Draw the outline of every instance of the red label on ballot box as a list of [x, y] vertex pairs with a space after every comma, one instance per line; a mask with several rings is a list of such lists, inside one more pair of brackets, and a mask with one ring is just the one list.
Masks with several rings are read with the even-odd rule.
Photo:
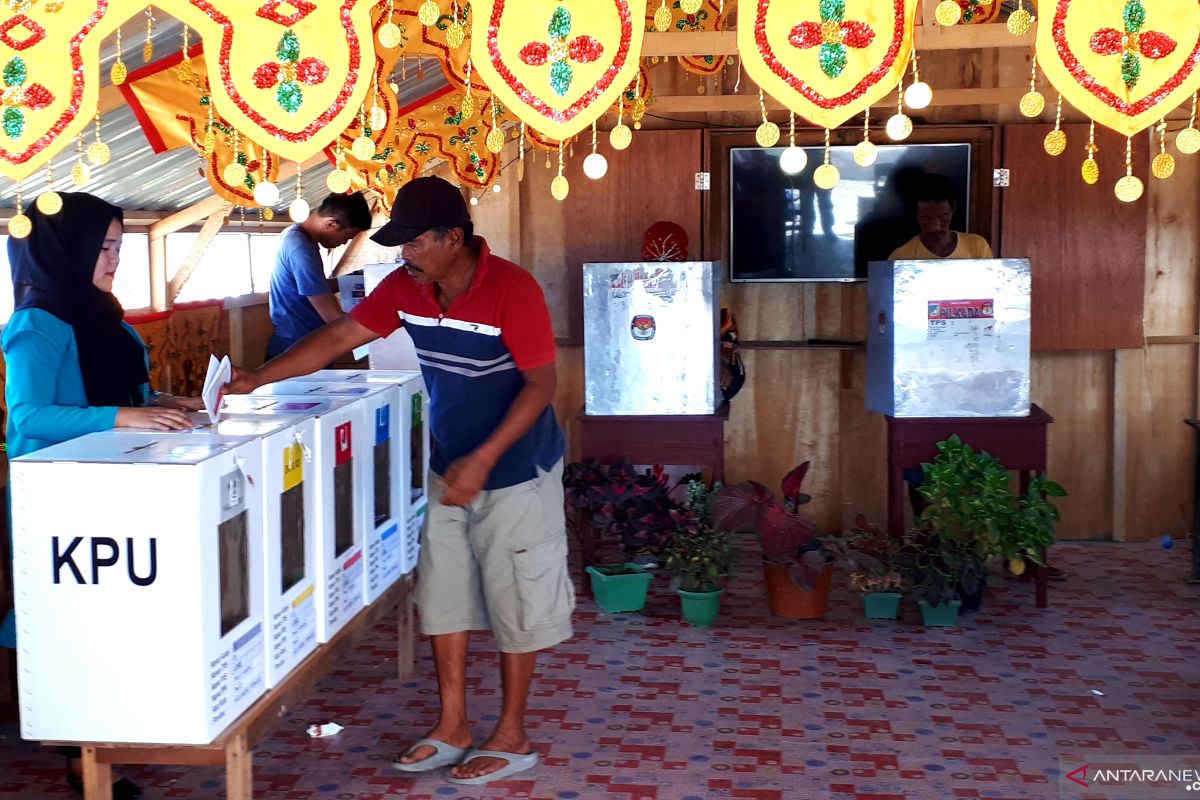
[[994, 303], [992, 299], [954, 299], [950, 300], [928, 300], [928, 339], [964, 337], [994, 336]]
[[350, 460], [352, 455], [351, 439], [351, 429], [352, 423], [348, 422], [335, 427], [335, 442], [336, 446], [335, 459], [335, 464], [340, 465]]

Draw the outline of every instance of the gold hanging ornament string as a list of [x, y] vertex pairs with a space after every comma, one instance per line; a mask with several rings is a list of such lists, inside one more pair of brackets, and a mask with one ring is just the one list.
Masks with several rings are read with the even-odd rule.
[[384, 24], [380, 26], [377, 36], [379, 43], [386, 49], [392, 49], [403, 44], [404, 37], [402, 28], [394, 22], [394, 0], [388, 0]]
[[351, 147], [351, 152], [354, 157], [361, 162], [369, 162], [375, 154], [375, 143], [370, 137], [365, 102], [360, 107], [359, 117], [360, 135], [353, 140]]
[[560, 202], [566, 199], [569, 193], [570, 188], [568, 179], [564, 176], [564, 142], [560, 140], [558, 150], [558, 169], [557, 176], [551, 181], [551, 193], [554, 198]]
[[108, 146], [102, 141], [101, 132], [101, 116], [98, 109], [94, 119], [94, 127], [95, 139], [93, 143], [88, 147], [87, 154], [88, 159], [93, 166], [102, 166], [107, 164], [110, 160], [111, 156], [111, 152]]
[[76, 143], [76, 148], [77, 160], [71, 171], [73, 185], [77, 187], [82, 187], [89, 181], [91, 176], [90, 171], [84, 159], [84, 153], [83, 134], [81, 133], [77, 136]]
[[113, 85], [118, 86], [122, 85], [126, 80], [128, 73], [127, 67], [123, 60], [123, 51], [122, 32], [119, 25], [116, 30], [116, 58], [110, 69], [110, 80]]
[[919, 72], [918, 57], [914, 49], [911, 59], [912, 75], [912, 82], [904, 93], [904, 102], [910, 108], [920, 110], [929, 106], [933, 98], [933, 93], [929, 84], [921, 80]]
[[36, 204], [39, 211], [43, 214], [49, 216], [56, 214], [62, 209], [63, 203], [62, 197], [53, 188], [53, 175], [52, 168], [53, 166], [52, 161], [47, 163], [46, 172], [46, 189], [37, 197]]
[[1025, 9], [1024, 4], [1024, 0], [1018, 0], [1017, 5], [1017, 9], [1010, 14], [1007, 21], [1007, 27], [1010, 33], [1015, 36], [1020, 36], [1025, 34], [1029, 31], [1034, 19], [1030, 12]]
[[598, 152], [598, 143], [597, 124], [594, 120], [591, 126], [591, 153], [585, 157], [583, 164], [583, 170], [588, 179], [599, 180], [605, 176], [608, 168], [607, 159]]
[[904, 96], [903, 73], [901, 73], [897, 90], [897, 111], [888, 120], [885, 126], [885, 131], [889, 138], [895, 141], [901, 141], [907, 139], [913, 131], [913, 124], [911, 118], [904, 113]]
[[153, 59], [154, 51], [154, 45], [153, 41], [155, 18], [153, 12], [153, 6], [148, 6], [145, 11], [146, 23], [146, 37], [142, 52], [143, 63], [148, 63]]
[[310, 214], [310, 207], [306, 200], [303, 199], [304, 188], [303, 177], [303, 167], [301, 163], [297, 162], [297, 169], [294, 199], [289, 206], [288, 210], [289, 218], [297, 224], [302, 223], [307, 219]]
[[876, 162], [878, 155], [877, 147], [870, 141], [870, 109], [869, 107], [864, 111], [863, 138], [855, 147], [853, 153], [853, 158], [856, 164], [862, 167], [867, 167], [871, 166]]
[[1189, 155], [1200, 152], [1200, 131], [1196, 127], [1197, 103], [1197, 93], [1193, 93], [1191, 109], [1188, 125], [1177, 134], [1176, 141], [1176, 147], [1182, 154]]
[[642, 126], [641, 120], [645, 116], [646, 110], [646, 101], [642, 94], [642, 75], [640, 67], [639, 67], [636, 79], [635, 95], [632, 106], [631, 113], [631, 117], [634, 121], [634, 130], [640, 130]]
[[16, 201], [15, 215], [9, 219], [7, 229], [9, 236], [16, 239], [23, 239], [29, 236], [32, 230], [32, 223], [29, 217], [24, 214], [23, 203], [22, 183], [18, 180], [16, 188]]
[[1157, 126], [1159, 137], [1159, 153], [1152, 159], [1151, 172], [1154, 177], [1164, 181], [1173, 175], [1176, 166], [1174, 157], [1166, 151], [1166, 123], [1164, 117]]
[[350, 172], [346, 168], [345, 151], [340, 142], [335, 149], [335, 169], [327, 176], [326, 185], [329, 191], [334, 194], [346, 194], [351, 187], [352, 179]]
[[1095, 143], [1095, 122], [1091, 120], [1089, 128], [1089, 139], [1085, 148], [1086, 152], [1086, 157], [1081, 166], [1081, 176], [1086, 184], [1093, 185], [1098, 182], [1100, 175], [1100, 171], [1098, 163], [1094, 157], [1095, 153], [1099, 150]]
[[1067, 144], [1067, 135], [1061, 128], [1063, 99], [1061, 93], [1057, 96], [1055, 122], [1054, 129], [1046, 134], [1043, 144], [1045, 152], [1052, 156], [1059, 156], [1065, 151]]
[[622, 151], [626, 149], [630, 146], [632, 139], [632, 130], [623, 122], [625, 92], [623, 91], [619, 94], [618, 107], [618, 115], [617, 124], [610, 132], [609, 141], [614, 150]]
[[1121, 202], [1134, 202], [1142, 196], [1144, 188], [1141, 180], [1132, 174], [1132, 137], [1127, 137], [1125, 156], [1125, 175], [1117, 181], [1114, 187], [1114, 193]]
[[526, 124], [523, 120], [520, 125], [519, 149], [518, 182], [523, 182], [525, 162], [526, 136]]
[[760, 110], [761, 122], [756, 131], [755, 138], [760, 147], [769, 148], [778, 143], [781, 133], [778, 125], [768, 119], [765, 103], [765, 96], [761, 86], [758, 91], [758, 98]]
[[501, 128], [499, 117], [498, 103], [494, 94], [490, 100], [491, 118], [491, 129], [485, 138], [485, 146], [488, 151], [493, 154], [500, 154], [504, 148], [505, 140], [504, 134]]
[[387, 124], [387, 114], [384, 108], [379, 103], [381, 95], [379, 88], [379, 72], [376, 72], [373, 78], [373, 82], [372, 105], [369, 117], [370, 126], [373, 133], [383, 130]]
[[[452, 5], [453, 20], [447, 27], [445, 36], [448, 46], [452, 49], [457, 49], [464, 44], [466, 36], [466, 31], [464, 25], [460, 20], [460, 9], [456, 0]], [[465, 12], [463, 16], [465, 22]]]
[[1031, 51], [1031, 70], [1029, 90], [1020, 100], [1019, 107], [1021, 114], [1027, 117], [1038, 117], [1045, 108], [1045, 97], [1037, 90], [1037, 55]]
[[819, 189], [830, 190], [834, 188], [840, 180], [840, 173], [836, 166], [830, 163], [831, 151], [831, 136], [830, 129], [826, 128], [824, 139], [824, 159], [822, 164], [816, 168], [813, 174], [813, 182]]
[[466, 79], [465, 88], [465, 93], [461, 105], [461, 116], [464, 121], [469, 119], [474, 116], [475, 110], [475, 100], [472, 93], [472, 79], [473, 67], [472, 60], [468, 57], [465, 67], [465, 75]]
[[803, 171], [807, 163], [807, 156], [804, 150], [796, 146], [795, 137], [795, 113], [789, 109], [789, 128], [788, 145], [781, 154], [779, 158], [780, 169], [786, 174], [795, 175]]
[[242, 163], [244, 159], [240, 150], [240, 132], [234, 127], [232, 134], [232, 142], [233, 160], [225, 166], [222, 172], [222, 178], [231, 189], [237, 188], [245, 182], [248, 174], [246, 166]]

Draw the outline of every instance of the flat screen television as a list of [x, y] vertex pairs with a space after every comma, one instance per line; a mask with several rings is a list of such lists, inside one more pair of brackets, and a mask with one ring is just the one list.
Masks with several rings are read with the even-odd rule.
[[824, 147], [804, 147], [808, 162], [802, 171], [791, 176], [779, 168], [783, 148], [733, 148], [729, 151], [730, 229], [730, 279], [735, 282], [865, 281], [868, 261], [886, 260], [893, 250], [918, 234], [910, 197], [923, 174], [938, 173], [952, 180], [959, 191], [952, 229], [968, 232], [971, 161], [971, 144], [879, 145], [877, 162], [864, 168], [853, 162], [853, 146], [832, 147], [829, 160], [840, 171], [841, 180], [831, 191], [816, 188], [812, 174], [824, 161]]

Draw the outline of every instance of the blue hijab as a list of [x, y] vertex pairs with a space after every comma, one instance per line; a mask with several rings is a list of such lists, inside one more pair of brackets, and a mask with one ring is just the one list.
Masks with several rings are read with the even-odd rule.
[[13, 278], [15, 309], [39, 308], [51, 314], [74, 328], [84, 388], [90, 406], [136, 406], [142, 396], [141, 388], [148, 380], [143, 347], [122, 324], [123, 309], [116, 297], [95, 287], [92, 279], [110, 223], [124, 221], [121, 209], [87, 193], [62, 193], [63, 208], [55, 215], [45, 215], [34, 207], [27, 212], [32, 222], [32, 233], [25, 239], [8, 238], [8, 254]]

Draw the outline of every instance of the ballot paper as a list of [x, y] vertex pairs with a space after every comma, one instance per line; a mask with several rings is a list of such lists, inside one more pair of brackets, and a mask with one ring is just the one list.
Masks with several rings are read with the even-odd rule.
[[223, 387], [228, 383], [232, 375], [232, 365], [227, 355], [218, 360], [215, 356], [210, 354], [209, 364], [201, 395], [211, 423], [216, 423], [218, 418]]

